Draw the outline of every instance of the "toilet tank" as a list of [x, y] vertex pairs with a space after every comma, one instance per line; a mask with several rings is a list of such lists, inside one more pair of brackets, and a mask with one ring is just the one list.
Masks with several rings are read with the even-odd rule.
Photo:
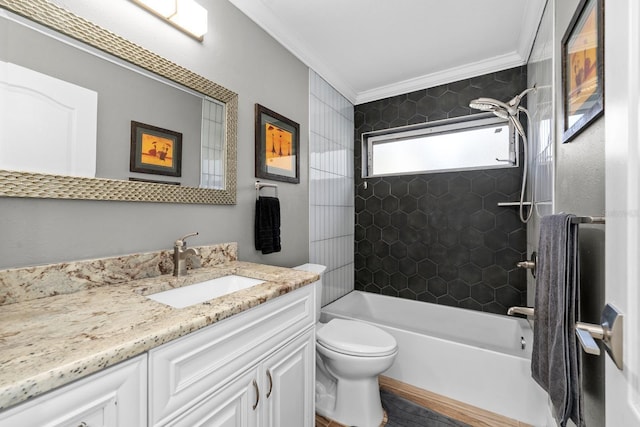
[[320, 275], [320, 279], [318, 282], [314, 283], [315, 287], [314, 291], [315, 295], [315, 321], [319, 323], [320, 317], [321, 306], [322, 300], [322, 279], [323, 274], [327, 267], [323, 265], [309, 263], [293, 267], [293, 269], [305, 271], [314, 273]]

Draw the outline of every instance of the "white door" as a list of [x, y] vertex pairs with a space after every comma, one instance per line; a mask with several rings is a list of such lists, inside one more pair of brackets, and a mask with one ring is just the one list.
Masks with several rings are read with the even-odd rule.
[[640, 133], [639, 98], [640, 76], [640, 2], [636, 0], [605, 1], [605, 87], [606, 225], [606, 301], [620, 309], [624, 315], [624, 370], [618, 370], [610, 358], [606, 359], [606, 427], [623, 427], [640, 426], [640, 278], [639, 274], [640, 254]]
[[0, 169], [19, 171], [89, 177], [95, 177], [96, 169], [97, 105], [97, 96], [96, 92], [12, 63], [0, 61]]

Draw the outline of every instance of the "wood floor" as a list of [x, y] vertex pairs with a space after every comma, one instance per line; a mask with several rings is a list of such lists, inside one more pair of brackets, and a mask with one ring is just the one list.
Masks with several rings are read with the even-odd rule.
[[[468, 424], [473, 427], [533, 427], [528, 424], [509, 418], [430, 392], [418, 388], [384, 376], [379, 377], [380, 388], [388, 391], [415, 403], [423, 407], [451, 418]], [[335, 422], [316, 415], [316, 427], [347, 427]], [[386, 413], [381, 427], [386, 424]]]

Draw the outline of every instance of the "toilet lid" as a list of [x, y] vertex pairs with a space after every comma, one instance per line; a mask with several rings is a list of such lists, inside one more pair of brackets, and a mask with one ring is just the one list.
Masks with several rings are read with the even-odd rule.
[[397, 344], [394, 337], [381, 329], [366, 323], [351, 320], [339, 319], [333, 319], [317, 331], [316, 337], [317, 342], [325, 347], [340, 353], [352, 355], [367, 356], [382, 356], [391, 354], [395, 352], [397, 348]]

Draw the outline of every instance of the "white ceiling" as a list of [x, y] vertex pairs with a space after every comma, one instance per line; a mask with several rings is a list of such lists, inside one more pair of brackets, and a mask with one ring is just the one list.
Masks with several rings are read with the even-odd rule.
[[526, 64], [544, 8], [547, 0], [229, 0], [233, 4], [356, 105], [366, 102]]

